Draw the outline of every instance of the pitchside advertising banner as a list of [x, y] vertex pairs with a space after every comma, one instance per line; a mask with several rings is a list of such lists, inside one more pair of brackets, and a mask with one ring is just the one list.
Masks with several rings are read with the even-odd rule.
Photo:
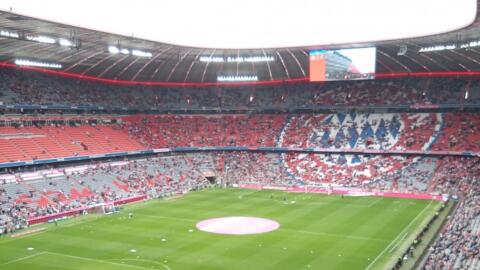
[[310, 81], [314, 82], [325, 81], [352, 80], [360, 80], [373, 79], [375, 78], [376, 64], [376, 47], [369, 47], [367, 48], [341, 49], [337, 50], [317, 50], [309, 52], [309, 61]]
[[406, 198], [416, 199], [433, 200], [444, 201], [448, 199], [448, 195], [437, 194], [423, 193], [412, 193], [394, 192], [374, 191], [364, 190], [356, 188], [345, 188], [337, 187], [333, 188], [323, 187], [301, 186], [286, 187], [282, 186], [265, 186], [258, 184], [241, 184], [233, 187], [262, 190], [264, 189], [271, 190], [279, 190], [287, 192], [298, 193], [308, 193], [329, 194], [333, 194], [351, 196], [374, 196], [383, 197]]

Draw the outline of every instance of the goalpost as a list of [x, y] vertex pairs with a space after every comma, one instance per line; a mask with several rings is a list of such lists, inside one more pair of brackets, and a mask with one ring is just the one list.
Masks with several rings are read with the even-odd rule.
[[118, 212], [118, 210], [116, 206], [115, 206], [113, 202], [105, 202], [107, 203], [103, 203], [92, 206], [86, 209], [86, 212], [89, 214], [110, 214]]

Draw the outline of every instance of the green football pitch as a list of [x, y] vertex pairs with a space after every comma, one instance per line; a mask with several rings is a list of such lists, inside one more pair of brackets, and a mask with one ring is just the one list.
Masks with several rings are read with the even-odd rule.
[[[413, 239], [418, 231], [435, 213], [440, 203], [432, 201], [374, 197], [347, 197], [307, 194], [289, 194], [277, 191], [259, 191], [239, 189], [210, 189], [191, 193], [180, 198], [169, 200], [153, 200], [125, 207], [120, 213], [111, 215], [90, 215], [59, 222], [57, 227], [52, 224], [42, 225], [46, 230], [30, 235], [14, 238], [6, 236], [0, 239], [0, 269], [120, 269], [155, 269], [176, 270], [199, 269], [211, 270], [280, 269], [296, 270], [303, 269], [388, 269]], [[197, 222], [207, 219], [232, 216], [262, 217], [277, 221], [281, 225], [277, 230], [263, 234], [241, 235], [224, 235], [205, 232], [196, 228]], [[133, 213], [133, 217], [129, 219], [129, 213]]]

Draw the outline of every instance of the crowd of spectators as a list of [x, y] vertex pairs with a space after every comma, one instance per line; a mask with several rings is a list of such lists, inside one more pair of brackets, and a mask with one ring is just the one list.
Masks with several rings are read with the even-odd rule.
[[475, 152], [480, 150], [480, 137], [478, 136], [479, 118], [476, 113], [378, 113], [332, 114], [296, 114], [292, 115], [282, 114], [192, 115], [140, 115], [124, 117], [123, 129], [147, 147], [159, 148], [168, 147], [238, 146], [257, 147], [262, 146], [301, 147], [315, 147], [337, 149], [411, 150], [460, 151], [471, 151]]
[[424, 270], [434, 270], [438, 269], [442, 270], [457, 269], [475, 269], [475, 264], [477, 267], [480, 263], [478, 258], [480, 254], [480, 225], [479, 221], [480, 211], [480, 207], [478, 203], [480, 199], [480, 191], [477, 185], [472, 190], [468, 192], [462, 200], [452, 216], [450, 216], [446, 225], [442, 230], [436, 242], [429, 248], [429, 255]]
[[456, 194], [460, 196], [460, 203], [454, 211], [441, 231], [439, 237], [431, 247], [424, 268], [426, 270], [477, 269], [480, 262], [480, 194], [480, 158], [449, 158], [443, 159], [432, 181], [435, 190]]
[[276, 139], [285, 121], [285, 115], [272, 115], [261, 114], [257, 115], [187, 115], [135, 116], [125, 117], [124, 128], [134, 137], [143, 144], [151, 148], [205, 146], [246, 146], [250, 147], [267, 146], [274, 146], [276, 143]]
[[234, 152], [229, 152], [227, 153], [220, 153], [216, 155], [217, 164], [220, 164], [217, 171], [227, 184], [236, 184], [253, 183], [265, 185], [297, 185], [302, 183], [292, 175], [283, 164], [281, 154], [267, 153]]
[[480, 118], [478, 114], [474, 113], [445, 113], [443, 116], [443, 124], [441, 132], [441, 138], [433, 145], [432, 150], [445, 151], [445, 150], [454, 151], [479, 151], [480, 147]]
[[16, 70], [5, 68], [0, 68], [0, 103], [7, 104], [35, 104], [40, 105], [57, 104], [73, 106], [84, 105], [92, 105], [108, 107], [146, 108], [193, 108], [197, 109], [226, 107], [243, 108], [281, 108], [323, 105], [366, 106], [379, 105], [417, 105], [479, 103], [480, 98], [479, 80], [475, 78], [437, 78], [383, 79], [368, 81], [355, 81], [331, 82], [320, 84], [308, 84], [304, 83], [273, 86], [258, 86], [254, 87], [234, 86], [184, 88], [158, 87], [143, 85], [115, 85], [42, 74], [37, 72]]
[[[29, 120], [14, 126], [0, 126], [0, 150], [5, 154], [0, 157], [0, 162], [42, 159], [82, 155], [97, 154], [158, 148], [189, 147], [275, 147], [302, 148], [318, 148], [336, 150], [387, 150], [480, 152], [479, 119], [477, 113], [346, 113], [324, 114], [249, 114], [209, 115], [137, 115], [113, 117], [122, 120], [115, 124], [90, 125], [86, 124], [72, 126], [67, 124], [45, 125], [33, 125]], [[362, 155], [328, 155], [320, 158], [324, 164], [367, 164], [370, 158]], [[320, 165], [313, 155], [286, 157], [287, 161], [300, 170], [309, 170]], [[375, 173], [373, 171], [366, 174], [365, 178], [371, 178]], [[386, 168], [385, 164], [372, 164]], [[398, 163], [395, 159], [387, 164]], [[366, 168], [356, 168], [358, 172]]]

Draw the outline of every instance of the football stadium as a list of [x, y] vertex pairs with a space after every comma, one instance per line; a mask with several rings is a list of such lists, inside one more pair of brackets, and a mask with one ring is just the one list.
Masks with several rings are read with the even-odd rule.
[[112, 1], [0, 0], [0, 270], [70, 269], [75, 270], [106, 269], [209, 270], [480, 270], [480, 14], [477, 0], [331, 1], [297, 0]]

